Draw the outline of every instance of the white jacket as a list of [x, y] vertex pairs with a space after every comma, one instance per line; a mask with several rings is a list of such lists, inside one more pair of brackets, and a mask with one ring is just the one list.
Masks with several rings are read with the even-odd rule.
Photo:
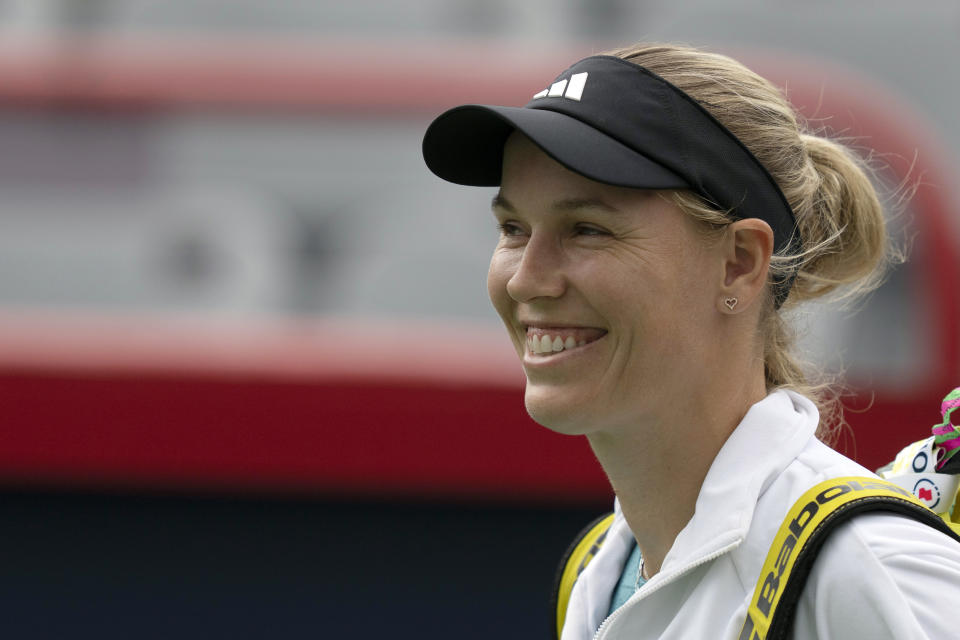
[[[817, 408], [805, 397], [781, 389], [753, 406], [717, 455], [699, 492], [694, 515], [677, 537], [658, 572], [632, 598], [605, 621], [610, 598], [632, 544], [632, 533], [615, 503], [616, 516], [603, 547], [580, 576], [571, 595], [561, 640], [617, 639], [644, 640], [737, 640], [767, 550], [789, 507], [812, 485], [832, 477], [874, 474], [818, 441], [814, 435], [818, 420]], [[899, 640], [960, 638], [960, 545], [935, 529], [904, 517], [885, 514], [863, 514], [836, 528], [821, 551], [798, 604], [793, 640]]]

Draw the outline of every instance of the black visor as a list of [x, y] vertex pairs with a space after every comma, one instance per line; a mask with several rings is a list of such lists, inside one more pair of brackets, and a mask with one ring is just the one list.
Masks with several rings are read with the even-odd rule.
[[[615, 56], [593, 56], [577, 62], [523, 107], [465, 105], [448, 110], [433, 121], [423, 139], [423, 153], [427, 166], [439, 177], [458, 184], [478, 186], [500, 185], [504, 144], [514, 129], [522, 132], [557, 162], [577, 173], [598, 182], [618, 186], [651, 189], [689, 189], [736, 218], [758, 218], [767, 222], [774, 232], [774, 251], [780, 254], [800, 245], [794, 215], [778, 185], [744, 144], [687, 94], [648, 70]], [[786, 299], [793, 277], [774, 282], [777, 307]]]

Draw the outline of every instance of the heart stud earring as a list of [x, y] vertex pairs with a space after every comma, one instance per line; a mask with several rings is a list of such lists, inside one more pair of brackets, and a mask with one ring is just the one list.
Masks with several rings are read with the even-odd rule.
[[735, 297], [725, 298], [724, 302], [725, 306], [731, 311], [735, 308], [738, 303], [738, 299]]

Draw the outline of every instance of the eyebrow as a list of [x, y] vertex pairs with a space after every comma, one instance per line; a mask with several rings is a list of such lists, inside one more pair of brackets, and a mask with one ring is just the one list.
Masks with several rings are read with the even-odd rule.
[[516, 209], [499, 191], [493, 198], [491, 202], [491, 209], [502, 209], [511, 213], [516, 213]]
[[[609, 213], [614, 213], [619, 214], [623, 212], [619, 209], [614, 207], [602, 200], [597, 198], [568, 198], [556, 201], [552, 204], [551, 208], [558, 211], [574, 211], [584, 209], [594, 209]], [[500, 193], [498, 193], [492, 198], [491, 207], [495, 209], [502, 209], [511, 213], [516, 213], [517, 209], [513, 204]]]

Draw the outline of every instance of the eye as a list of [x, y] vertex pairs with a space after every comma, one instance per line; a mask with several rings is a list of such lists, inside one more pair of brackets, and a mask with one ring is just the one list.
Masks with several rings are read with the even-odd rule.
[[607, 236], [611, 235], [609, 231], [593, 225], [587, 224], [578, 224], [575, 228], [576, 235], [585, 236]]
[[501, 236], [512, 237], [523, 236], [525, 232], [521, 226], [512, 222], [509, 221], [496, 224]]

